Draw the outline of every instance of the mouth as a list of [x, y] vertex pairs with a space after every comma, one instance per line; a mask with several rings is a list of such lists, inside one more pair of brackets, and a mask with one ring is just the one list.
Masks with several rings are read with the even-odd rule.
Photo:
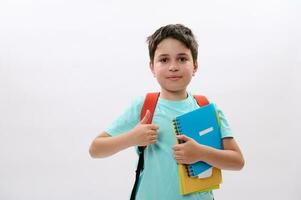
[[182, 78], [182, 76], [168, 76], [167, 79], [174, 81], [178, 80]]

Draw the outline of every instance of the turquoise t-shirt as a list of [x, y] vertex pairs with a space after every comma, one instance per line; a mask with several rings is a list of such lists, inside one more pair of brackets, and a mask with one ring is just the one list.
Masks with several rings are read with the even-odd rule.
[[[173, 155], [172, 147], [176, 144], [176, 139], [172, 122], [175, 117], [193, 110], [199, 107], [199, 106], [193, 96], [189, 93], [187, 98], [185, 100], [175, 101], [167, 100], [159, 97], [153, 118], [152, 123], [159, 126], [157, 143], [155, 144], [148, 145], [144, 152], [144, 169], [140, 177], [136, 198], [138, 200], [200, 200], [213, 200], [213, 195], [211, 191], [207, 192], [199, 192], [184, 196], [180, 194], [178, 167]], [[140, 120], [140, 114], [143, 102], [145, 97], [141, 97], [134, 100], [132, 103], [105, 131], [112, 136], [116, 136], [134, 128]], [[228, 137], [232, 137], [232, 133], [227, 121], [222, 112], [215, 106], [218, 114], [221, 120], [221, 134], [222, 138]]]

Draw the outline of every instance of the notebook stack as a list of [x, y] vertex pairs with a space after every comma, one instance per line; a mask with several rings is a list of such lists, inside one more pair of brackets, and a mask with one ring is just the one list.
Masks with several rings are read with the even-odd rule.
[[[208, 104], [197, 109], [193, 111], [186, 113], [175, 118], [174, 123], [174, 127], [176, 135], [183, 134], [193, 139], [200, 144], [212, 147], [218, 149], [222, 149], [222, 145], [220, 129], [220, 124], [219, 119], [217, 113], [213, 104]], [[192, 164], [187, 165], [179, 164], [180, 190], [181, 194], [185, 195], [196, 192], [200, 192], [218, 189], [222, 181], [222, 177], [221, 170], [210, 165], [202, 161], [197, 162]], [[182, 140], [177, 142], [182, 143]]]

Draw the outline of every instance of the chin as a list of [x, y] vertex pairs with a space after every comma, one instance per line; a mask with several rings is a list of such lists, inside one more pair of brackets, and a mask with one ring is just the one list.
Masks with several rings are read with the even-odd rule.
[[166, 88], [163, 90], [165, 90], [171, 93], [180, 93], [187, 90], [185, 89], [187, 88]]
[[161, 89], [171, 93], [177, 93], [181, 92], [186, 91], [187, 86], [189, 82], [187, 84], [182, 82], [181, 84], [181, 82], [177, 82], [176, 84], [176, 82], [172, 83], [162, 81], [161, 83], [159, 80], [159, 83], [161, 87]]

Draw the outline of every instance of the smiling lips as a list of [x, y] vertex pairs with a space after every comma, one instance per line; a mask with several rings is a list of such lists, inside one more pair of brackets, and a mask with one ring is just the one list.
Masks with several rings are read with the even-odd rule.
[[171, 75], [173, 76], [168, 76], [167, 79], [174, 81], [178, 80], [182, 78], [182, 76], [181, 76]]

